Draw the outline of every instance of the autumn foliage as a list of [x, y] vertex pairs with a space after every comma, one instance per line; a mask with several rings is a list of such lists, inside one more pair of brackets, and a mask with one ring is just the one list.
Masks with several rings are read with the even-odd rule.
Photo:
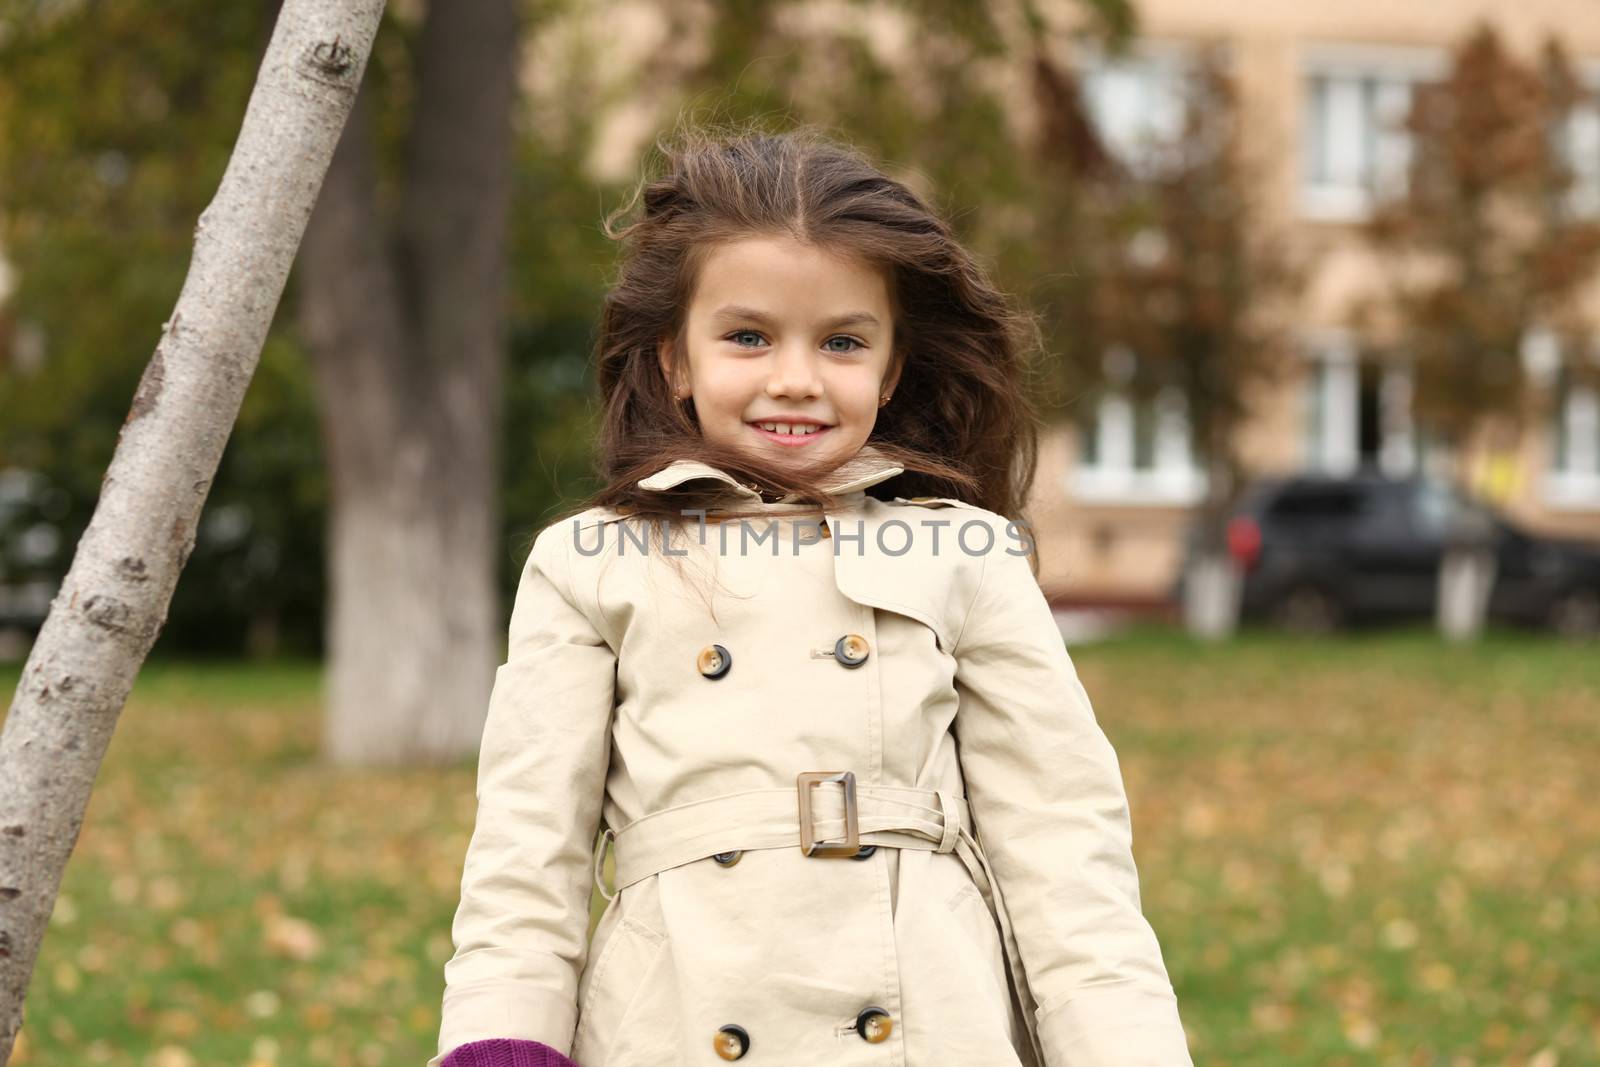
[[1406, 188], [1378, 204], [1365, 231], [1387, 268], [1383, 289], [1359, 309], [1359, 319], [1388, 329], [1391, 344], [1411, 359], [1415, 384], [1415, 418], [1444, 441], [1459, 441], [1484, 414], [1520, 417], [1535, 399], [1521, 354], [1526, 335], [1536, 327], [1555, 331], [1569, 353], [1592, 339], [1592, 321], [1586, 321], [1581, 300], [1600, 263], [1600, 217], [1577, 201], [1573, 170], [1561, 144], [1575, 109], [1591, 101], [1558, 40], [1548, 40], [1536, 60], [1519, 59], [1485, 23], [1460, 45], [1444, 78], [1418, 87], [1406, 124], [1413, 145]]

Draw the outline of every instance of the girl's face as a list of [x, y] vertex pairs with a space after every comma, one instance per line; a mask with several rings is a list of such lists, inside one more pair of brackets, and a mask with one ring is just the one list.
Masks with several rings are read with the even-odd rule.
[[660, 345], [662, 369], [683, 398], [693, 398], [703, 437], [746, 450], [752, 456], [809, 467], [850, 458], [866, 443], [876, 421], [881, 394], [892, 393], [900, 369], [892, 364], [893, 326], [887, 276], [878, 267], [785, 237], [753, 237], [720, 244], [708, 253], [685, 317], [682, 352], [670, 338]]

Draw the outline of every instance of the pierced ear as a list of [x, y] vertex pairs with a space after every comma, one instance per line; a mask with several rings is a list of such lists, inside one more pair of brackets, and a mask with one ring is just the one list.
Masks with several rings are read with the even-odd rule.
[[885, 393], [892, 394], [898, 384], [904, 364], [904, 357], [897, 357], [879, 390], [880, 395]]
[[655, 354], [661, 364], [661, 376], [667, 381], [667, 389], [677, 403], [684, 403], [691, 395], [690, 383], [678, 384], [677, 367], [672, 359], [672, 341], [667, 339], [660, 344]]
[[680, 387], [675, 382], [673, 351], [673, 342], [671, 338], [664, 338], [658, 344], [658, 363], [669, 389], [675, 397], [681, 399], [687, 396], [688, 392], [686, 387], [682, 389], [683, 397], [678, 397]]

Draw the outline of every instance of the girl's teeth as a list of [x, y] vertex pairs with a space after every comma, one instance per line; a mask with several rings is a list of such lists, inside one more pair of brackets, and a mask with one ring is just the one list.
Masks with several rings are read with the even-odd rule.
[[770, 431], [788, 435], [805, 435], [816, 432], [821, 428], [811, 424], [791, 424], [761, 423], [761, 427]]

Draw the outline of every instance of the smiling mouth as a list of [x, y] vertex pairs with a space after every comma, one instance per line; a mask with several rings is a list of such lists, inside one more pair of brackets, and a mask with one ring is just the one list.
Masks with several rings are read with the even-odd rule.
[[799, 445], [808, 444], [820, 438], [833, 428], [832, 426], [806, 423], [788, 423], [776, 421], [762, 421], [746, 423], [769, 440], [788, 445]]

